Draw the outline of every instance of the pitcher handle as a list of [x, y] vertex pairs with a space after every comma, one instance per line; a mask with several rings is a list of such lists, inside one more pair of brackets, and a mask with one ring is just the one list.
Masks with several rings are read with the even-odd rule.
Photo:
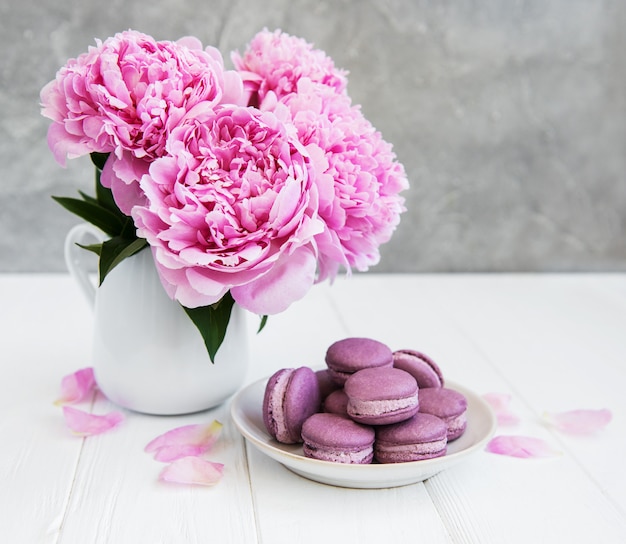
[[64, 250], [65, 263], [71, 275], [77, 283], [92, 308], [95, 306], [96, 288], [89, 276], [88, 263], [88, 251], [78, 246], [77, 244], [87, 245], [93, 243], [100, 243], [105, 240], [105, 234], [95, 227], [87, 223], [82, 223], [73, 227], [67, 234], [65, 239]]

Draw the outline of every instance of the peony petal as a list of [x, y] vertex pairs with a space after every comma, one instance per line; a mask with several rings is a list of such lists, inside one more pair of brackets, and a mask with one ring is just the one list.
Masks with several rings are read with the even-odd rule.
[[171, 430], [155, 438], [145, 447], [145, 451], [149, 453], [153, 453], [156, 460], [164, 462], [170, 462], [184, 457], [201, 455], [211, 449], [219, 437], [223, 426], [219, 421], [215, 420], [209, 424], [196, 424], [179, 427]]
[[315, 277], [316, 263], [316, 256], [311, 248], [304, 246], [294, 251], [291, 255], [285, 256], [267, 273], [258, 279], [244, 285], [233, 287], [231, 293], [236, 302], [241, 306], [249, 311], [260, 315], [280, 313], [286, 309], [294, 302], [304, 297], [313, 285]]
[[604, 428], [612, 419], [612, 412], [607, 409], [600, 409], [596, 410], [586, 409], [575, 410], [557, 413], [548, 413], [544, 414], [544, 419], [551, 425], [563, 432], [573, 434], [590, 434]]
[[164, 468], [159, 475], [159, 479], [164, 482], [186, 484], [211, 486], [219, 482], [222, 476], [224, 465], [196, 457], [183, 457], [173, 462]]
[[148, 172], [148, 163], [132, 157], [129, 153], [125, 153], [121, 159], [117, 159], [112, 153], [106, 162], [101, 174], [101, 184], [111, 189], [115, 202], [121, 211], [126, 215], [130, 215], [135, 205], [143, 205], [146, 201], [146, 197], [139, 185], [139, 181], [144, 174]]
[[96, 386], [93, 369], [90, 367], [86, 367], [63, 377], [61, 383], [61, 394], [54, 404], [59, 405], [79, 402], [84, 399], [95, 390]]
[[66, 424], [73, 433], [82, 436], [90, 436], [102, 433], [113, 428], [120, 423], [124, 419], [124, 415], [120, 412], [115, 411], [104, 415], [97, 415], [88, 413], [68, 406], [63, 406], [63, 412]]
[[490, 441], [486, 447], [486, 451], [492, 453], [520, 458], [534, 458], [549, 457], [559, 454], [556, 450], [552, 449], [550, 445], [543, 440], [538, 438], [515, 435], [505, 435], [501, 436], [497, 436]]
[[493, 392], [484, 394], [483, 397], [493, 409], [496, 415], [499, 425], [506, 426], [513, 426], [519, 423], [519, 417], [509, 410], [509, 404], [511, 400], [510, 394]]

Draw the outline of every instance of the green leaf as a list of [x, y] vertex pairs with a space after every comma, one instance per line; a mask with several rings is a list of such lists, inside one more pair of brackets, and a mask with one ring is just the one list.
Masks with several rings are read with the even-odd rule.
[[142, 249], [147, 246], [147, 241], [142, 238], [136, 238], [132, 240], [118, 236], [116, 236], [102, 243], [99, 264], [99, 284], [101, 285], [108, 273], [124, 259], [133, 255]]
[[90, 251], [94, 253], [99, 256], [101, 255], [103, 243], [86, 245], [81, 244], [77, 243], [76, 245], [77, 245], [83, 249]]
[[112, 191], [108, 188], [104, 187], [101, 182], [101, 173], [110, 154], [111, 153], [98, 153], [94, 152], [90, 154], [91, 160], [95, 167], [95, 177], [96, 197], [97, 201], [101, 206], [118, 215], [121, 217], [126, 217], [119, 209], [113, 197]]
[[91, 201], [87, 201], [74, 198], [52, 196], [54, 200], [66, 209], [99, 228], [106, 233], [112, 236], [118, 235], [122, 230], [124, 226], [124, 220], [111, 211]]
[[79, 190], [79, 194], [80, 194], [84, 201], [89, 202], [95, 205], [98, 205], [98, 200], [90, 195]]
[[90, 155], [95, 167], [95, 179], [96, 197], [98, 204], [122, 218], [127, 217], [119, 209], [114, 199], [112, 191], [108, 188], [103, 186], [101, 182], [101, 174], [109, 154], [97, 153], [93, 153]]
[[262, 318], [261, 319], [259, 327], [257, 331], [257, 334], [261, 332], [265, 326], [267, 322], [268, 318], [268, 315], [264, 315], [260, 317]]
[[92, 162], [98, 170], [102, 170], [110, 154], [111, 153], [107, 153], [91, 152], [90, 157]]
[[127, 216], [120, 210], [115, 202], [112, 191], [102, 185], [100, 179], [102, 173], [96, 169], [96, 197], [99, 204], [104, 208], [115, 214], [123, 220]]
[[192, 308], [182, 307], [201, 333], [211, 361], [213, 363], [216, 354], [224, 339], [232, 310], [234, 304], [234, 300], [228, 291], [218, 303], [204, 307]]
[[119, 235], [123, 238], [129, 240], [133, 240], [137, 239], [137, 233], [136, 235], [137, 230], [135, 225], [131, 217], [124, 216], [124, 225]]

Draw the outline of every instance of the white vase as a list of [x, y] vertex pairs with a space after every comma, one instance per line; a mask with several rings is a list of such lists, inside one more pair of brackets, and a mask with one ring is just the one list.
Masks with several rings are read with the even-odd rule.
[[151, 251], [148, 247], [121, 262], [109, 273], [100, 287], [96, 289], [85, 266], [85, 250], [75, 245], [101, 241], [104, 235], [89, 224], [81, 224], [69, 231], [65, 245], [65, 257], [68, 268], [94, 308], [94, 326], [92, 356], [92, 364], [98, 386], [109, 399], [120, 406], [143, 413], [163, 415], [171, 415], [197, 412], [219, 405], [239, 389], [244, 382], [248, 363], [248, 327], [245, 310], [234, 304], [225, 339], [211, 363], [201, 335], [181, 306], [167, 296], [160, 282]]

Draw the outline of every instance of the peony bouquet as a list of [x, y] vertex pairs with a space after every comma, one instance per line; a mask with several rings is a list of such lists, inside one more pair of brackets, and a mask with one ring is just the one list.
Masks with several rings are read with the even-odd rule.
[[96, 195], [80, 194], [80, 198], [54, 197], [62, 206], [100, 228], [109, 238], [103, 243], [84, 247], [98, 254], [100, 283], [118, 262], [146, 248], [151, 250], [164, 290], [183, 307], [201, 332], [212, 360], [223, 340], [233, 303], [261, 316], [261, 329], [268, 315], [279, 313], [306, 294], [314, 283], [334, 279], [340, 270], [364, 271], [379, 261], [379, 245], [389, 240], [405, 207], [400, 192], [408, 187], [405, 172], [391, 148], [347, 95], [347, 76], [326, 54], [305, 41], [282, 32], [263, 30], [252, 39], [243, 54], [232, 53], [233, 71], [225, 68], [220, 52], [190, 36], [176, 41], [159, 41], [136, 31], [121, 32], [67, 62], [41, 91], [42, 114], [52, 120], [47, 141], [57, 162], [89, 154], [96, 168]]

